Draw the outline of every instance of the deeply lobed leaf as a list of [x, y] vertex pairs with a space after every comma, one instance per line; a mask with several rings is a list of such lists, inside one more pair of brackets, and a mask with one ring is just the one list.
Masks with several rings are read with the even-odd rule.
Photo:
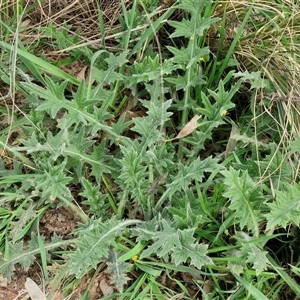
[[270, 212], [265, 216], [268, 221], [266, 230], [280, 226], [284, 228], [290, 223], [292, 223], [299, 227], [300, 223], [300, 185], [299, 184], [295, 185], [285, 185], [287, 190], [280, 191], [276, 191], [276, 200], [272, 203], [267, 203], [267, 205], [270, 209]]
[[188, 261], [199, 269], [204, 265], [209, 264], [213, 264], [212, 260], [207, 255], [207, 245], [201, 245], [195, 242], [194, 233], [194, 229], [186, 229], [182, 230], [174, 228], [173, 224], [163, 219], [159, 220], [155, 219], [150, 222], [144, 223], [138, 228], [132, 230], [134, 236], [136, 236], [138, 241], [144, 240], [148, 242], [152, 240], [153, 242], [147, 249], [143, 251], [140, 257], [145, 258], [153, 255], [167, 259], [169, 253], [174, 261], [175, 266]]
[[224, 177], [224, 183], [228, 190], [222, 195], [230, 199], [230, 203], [229, 208], [234, 212], [235, 220], [239, 223], [241, 230], [245, 227], [249, 230], [251, 230], [255, 236], [259, 236], [259, 226], [260, 222], [264, 219], [261, 213], [260, 208], [264, 200], [260, 189], [253, 181], [249, 175], [247, 171], [234, 170], [231, 166], [229, 170], [224, 170], [220, 172]]
[[80, 278], [86, 274], [87, 270], [91, 267], [95, 269], [100, 260], [107, 260], [109, 256], [110, 250], [116, 248], [116, 238], [122, 235], [124, 228], [127, 226], [133, 225], [141, 222], [136, 220], [121, 221], [111, 218], [105, 222], [101, 219], [94, 220], [90, 220], [88, 225], [83, 225], [76, 231], [79, 235], [78, 242], [76, 243], [77, 247], [76, 251], [70, 255], [72, 261], [70, 269], [71, 274], [75, 274], [77, 278]]

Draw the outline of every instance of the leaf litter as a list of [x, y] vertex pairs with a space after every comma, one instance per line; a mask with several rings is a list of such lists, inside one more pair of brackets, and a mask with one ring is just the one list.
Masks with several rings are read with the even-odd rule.
[[176, 137], [164, 141], [167, 142], [173, 141], [179, 139], [181, 139], [189, 135], [196, 130], [199, 125], [198, 120], [202, 117], [198, 115], [195, 115], [181, 130]]

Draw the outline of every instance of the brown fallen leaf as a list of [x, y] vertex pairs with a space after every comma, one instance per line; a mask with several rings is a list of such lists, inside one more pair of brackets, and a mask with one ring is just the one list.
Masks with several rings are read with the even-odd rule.
[[3, 277], [1, 273], [0, 275], [0, 287], [7, 287], [7, 278]]
[[32, 300], [46, 300], [46, 296], [41, 290], [39, 287], [32, 279], [28, 278], [27, 277], [25, 284], [25, 288], [31, 299]]
[[237, 126], [233, 125], [232, 124], [232, 128], [228, 142], [226, 148], [225, 155], [225, 159], [227, 159], [232, 153], [236, 145], [237, 141], [235, 137], [235, 136], [240, 134], [240, 132]]
[[213, 291], [214, 281], [213, 283], [212, 279], [211, 279], [204, 281], [204, 284], [202, 288], [203, 290], [203, 294], [202, 299], [206, 299], [206, 296], [212, 293]]
[[83, 80], [87, 83], [88, 83], [89, 75], [89, 66], [84, 66], [78, 73], [76, 76], [76, 78], [78, 81], [82, 81]]
[[181, 130], [176, 137], [171, 139], [165, 140], [165, 142], [169, 142], [175, 140], [183, 138], [189, 135], [190, 134], [199, 126], [198, 121], [200, 118], [200, 116], [199, 115], [195, 115]]

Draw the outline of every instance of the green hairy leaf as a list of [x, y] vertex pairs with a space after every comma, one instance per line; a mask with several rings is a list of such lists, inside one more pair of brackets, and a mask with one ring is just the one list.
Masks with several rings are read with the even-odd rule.
[[147, 116], [139, 118], [135, 118], [133, 122], [134, 122], [135, 126], [131, 129], [134, 131], [140, 133], [144, 142], [149, 146], [155, 143], [163, 140], [163, 136], [160, 130], [159, 126], [163, 126], [169, 119], [172, 113], [167, 111], [171, 104], [173, 100], [163, 101], [153, 99], [153, 101], [141, 101], [144, 106], [148, 109]]
[[269, 261], [268, 262], [267, 256], [268, 252], [267, 251], [263, 251], [254, 245], [251, 244], [243, 246], [246, 248], [242, 251], [247, 251], [248, 256], [246, 260], [247, 263], [249, 263], [253, 264], [253, 268], [256, 272], [256, 274], [257, 276], [261, 274], [263, 271], [267, 269], [267, 265]]
[[121, 293], [123, 292], [123, 288], [124, 286], [130, 278], [126, 275], [128, 271], [130, 264], [125, 262], [118, 262], [118, 258], [120, 257], [120, 254], [113, 251], [110, 251], [108, 259], [107, 266], [108, 270], [113, 277], [114, 278], [114, 282], [119, 292]]
[[[121, 181], [120, 185], [123, 187], [125, 193], [130, 193], [131, 198], [135, 199], [136, 202], [143, 205], [145, 202], [145, 198], [148, 192], [148, 185], [146, 179], [148, 178], [147, 167], [143, 163], [142, 157], [142, 153], [140, 153], [135, 149], [138, 149], [138, 145], [137, 141], [131, 143], [132, 148], [128, 146], [126, 147], [121, 146], [121, 150], [123, 154], [122, 160], [120, 160], [120, 164], [122, 167], [119, 177]], [[140, 179], [143, 178], [143, 180]]]
[[229, 251], [225, 254], [229, 257], [231, 257], [235, 258], [235, 259], [228, 261], [227, 266], [230, 271], [234, 274], [239, 275], [243, 274], [245, 269], [246, 269], [245, 257], [242, 256], [242, 252], [240, 249], [236, 249], [236, 250]]
[[290, 223], [292, 223], [299, 227], [300, 223], [300, 184], [293, 185], [289, 185], [285, 184], [286, 189], [282, 191], [276, 191], [276, 200], [272, 203], [267, 203], [267, 205], [270, 209], [270, 212], [266, 216], [267, 221], [268, 221], [266, 230], [280, 226], [284, 228]]
[[202, 18], [197, 15], [193, 15], [190, 20], [183, 19], [183, 20], [179, 22], [175, 21], [169, 21], [170, 25], [175, 28], [175, 32], [170, 35], [170, 37], [179, 37], [194, 38], [203, 36], [205, 30], [209, 29], [209, 28], [219, 20], [219, 18]]
[[210, 157], [202, 161], [198, 158], [194, 160], [187, 166], [179, 162], [178, 165], [178, 171], [176, 175], [171, 177], [171, 183], [166, 185], [167, 187], [167, 192], [169, 195], [169, 197], [175, 193], [175, 192], [180, 190], [187, 191], [193, 180], [200, 182], [204, 179], [204, 173], [208, 172], [212, 172], [217, 169], [221, 169], [223, 167], [218, 164], [218, 160]]
[[[13, 244], [9, 242], [8, 247], [8, 252], [4, 258], [0, 258], [0, 272], [10, 283], [12, 275], [15, 269], [15, 264], [20, 264], [22, 268], [26, 271], [28, 270], [30, 266], [34, 263], [36, 259], [35, 255], [39, 254], [41, 250], [39, 246], [38, 240], [37, 236], [33, 234], [30, 241], [29, 241], [28, 245], [24, 245], [23, 241], [18, 242]], [[56, 248], [63, 247], [72, 243], [72, 240], [62, 241], [63, 240], [55, 235], [50, 243], [45, 243], [44, 248], [47, 252]]]
[[105, 211], [106, 211], [107, 205], [106, 206], [105, 201], [107, 198], [107, 194], [100, 193], [99, 188], [99, 186], [94, 185], [86, 179], [82, 178], [81, 180], [84, 190], [79, 194], [87, 200], [82, 201], [82, 204], [89, 206], [89, 209], [86, 211], [92, 213], [96, 213], [98, 217], [99, 216], [104, 215]]
[[10, 243], [9, 248], [9, 257], [6, 259], [0, 258], [0, 273], [4, 276], [6, 277], [9, 282], [11, 281], [11, 277], [13, 274], [15, 270], [15, 266], [18, 262], [25, 270], [28, 270], [30, 266], [35, 260], [35, 256], [29, 251], [25, 255], [23, 254], [27, 251], [24, 251], [23, 241], [20, 241], [20, 242], [13, 244]]
[[232, 103], [232, 99], [238, 90], [242, 82], [240, 80], [234, 84], [229, 91], [225, 91], [224, 82], [220, 80], [217, 91], [208, 90], [209, 94], [213, 97], [214, 101], [210, 100], [208, 96], [201, 92], [202, 103], [204, 107], [199, 108], [198, 111], [203, 114], [209, 118], [209, 120], [213, 120], [218, 121], [219, 124], [223, 124], [222, 116], [223, 112], [235, 107], [235, 103]]
[[229, 209], [234, 211], [235, 219], [240, 226], [241, 230], [245, 227], [249, 230], [251, 230], [255, 236], [259, 236], [259, 229], [258, 227], [261, 221], [264, 219], [261, 213], [260, 208], [264, 200], [260, 189], [255, 184], [251, 178], [246, 170], [244, 171], [234, 170], [231, 166], [229, 170], [224, 170], [220, 172], [224, 177], [224, 183], [228, 190], [222, 196], [229, 198], [230, 202]]
[[180, 231], [180, 235], [181, 247], [177, 247], [172, 251], [171, 255], [174, 260], [175, 265], [179, 265], [181, 263], [188, 261], [188, 257], [190, 259], [190, 263], [200, 270], [203, 265], [213, 265], [213, 262], [210, 257], [207, 256], [207, 251], [208, 245], [201, 244], [195, 243], [195, 238], [193, 237], [194, 229], [190, 229], [188, 230], [184, 230]]
[[40, 190], [43, 199], [45, 200], [49, 198], [49, 200], [63, 197], [64, 198], [71, 199], [71, 194], [67, 184], [71, 181], [72, 177], [66, 176], [64, 172], [65, 168], [65, 161], [59, 165], [55, 166], [49, 163], [41, 167], [42, 171], [42, 174], [36, 176], [35, 181], [36, 190]]
[[244, 72], [239, 72], [234, 75], [237, 77], [241, 77], [246, 81], [250, 81], [251, 83], [251, 89], [258, 89], [263, 88], [267, 86], [267, 82], [262, 76], [260, 71], [254, 72], [249, 73], [248, 71]]
[[202, 11], [205, 7], [207, 5], [213, 2], [210, 0], [183, 0], [176, 6], [179, 8], [189, 12], [193, 13], [197, 12], [198, 13]]
[[[195, 49], [197, 50], [191, 49], [193, 44], [189, 44], [187, 48], [183, 48], [179, 49], [174, 47], [168, 46], [167, 47], [168, 50], [174, 55], [173, 59], [174, 63], [179, 64], [177, 65], [183, 64], [187, 65], [186, 68], [188, 68], [192, 61], [193, 62], [197, 62], [203, 57], [209, 54], [210, 52], [209, 48], [207, 47], [201, 48]], [[192, 50], [195, 57], [191, 58], [190, 54]], [[173, 77], [172, 77], [172, 78], [176, 79]]]
[[138, 228], [133, 229], [133, 236], [136, 236], [138, 241], [153, 241], [152, 245], [148, 246], [142, 253], [140, 257], [141, 259], [155, 255], [167, 259], [168, 254], [170, 254], [176, 265], [189, 261], [192, 264], [199, 269], [204, 265], [209, 264], [213, 264], [212, 260], [207, 255], [207, 245], [198, 244], [193, 236], [194, 234], [194, 229], [186, 229], [182, 230], [174, 228], [172, 224], [161, 218], [161, 221], [153, 220], [150, 222], [144, 224]]
[[164, 75], [171, 74], [174, 69], [176, 69], [176, 68], [173, 64], [173, 60], [166, 60], [165, 59], [163, 63], [160, 62], [160, 58], [158, 54], [153, 58], [147, 56], [143, 59], [141, 63], [135, 61], [134, 64], [131, 69], [133, 73], [131, 77], [135, 79], [134, 83], [139, 82], [148, 82], [152, 80], [156, 80], [162, 76]]
[[41, 87], [32, 83], [21, 82], [21, 85], [28, 91], [33, 94], [38, 96], [47, 101], [45, 101], [39, 105], [36, 109], [38, 111], [44, 111], [48, 112], [51, 116], [53, 118], [55, 118], [59, 110], [64, 107], [64, 101], [67, 101], [66, 100], [63, 93], [66, 87], [67, 83], [68, 82], [64, 82], [59, 85], [55, 85], [55, 83], [49, 79], [47, 80], [48, 84], [48, 89], [45, 89]]
[[255, 271], [257, 276], [261, 274], [268, 267], [269, 261], [267, 257], [268, 252], [262, 250], [262, 246], [258, 243], [254, 241], [255, 239], [244, 232], [237, 232], [234, 236], [238, 242], [237, 244], [241, 247], [238, 249], [232, 250], [228, 252], [228, 256], [235, 257], [237, 260], [232, 260], [228, 263], [228, 267], [234, 274], [238, 275], [243, 274], [247, 267], [247, 263], [252, 265], [252, 267]]
[[[153, 254], [157, 255], [159, 257], [163, 257], [168, 253], [179, 245], [181, 245], [179, 232], [166, 221], [162, 219], [161, 224], [161, 230], [151, 232], [151, 237], [154, 241], [154, 243], [145, 250], [143, 252], [141, 256], [141, 258], [149, 257]], [[138, 238], [138, 240], [143, 240], [143, 229], [141, 229], [137, 231], [139, 231], [141, 235]]]
[[89, 224], [83, 225], [75, 232], [79, 234], [78, 242], [76, 243], [77, 249], [75, 252], [70, 255], [71, 263], [70, 272], [80, 278], [84, 276], [90, 267], [96, 269], [99, 262], [104, 259], [107, 260], [109, 256], [110, 250], [117, 247], [116, 238], [122, 235], [124, 229], [128, 226], [142, 222], [137, 220], [120, 221], [113, 218], [105, 222], [101, 219], [93, 220], [89, 220]]
[[266, 255], [269, 253], [265, 251], [262, 251], [262, 247], [258, 242], [254, 243], [254, 238], [248, 235], [247, 233], [243, 232], [237, 232], [237, 233], [235, 237], [241, 245], [241, 256], [246, 258], [245, 259], [246, 264], [247, 263], [251, 263], [252, 264], [257, 276], [261, 274], [263, 271], [267, 269], [268, 260]]

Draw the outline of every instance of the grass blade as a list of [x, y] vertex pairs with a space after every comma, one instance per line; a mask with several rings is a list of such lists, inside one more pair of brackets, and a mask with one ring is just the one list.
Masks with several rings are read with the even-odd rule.
[[[37, 75], [39, 71], [36, 70], [36, 66], [42, 70], [50, 74], [58, 77], [64, 80], [67, 80], [72, 83], [78, 86], [79, 82], [78, 80], [77, 80], [72, 76], [55, 66], [36, 56], [32, 54], [27, 51], [20, 48], [17, 48], [17, 54], [24, 59], [25, 59], [24, 62], [26, 62], [28, 68], [29, 66]], [[5, 42], [1, 41], [0, 42], [0, 47], [5, 49], [9, 51], [13, 51], [13, 45], [11, 45]]]

